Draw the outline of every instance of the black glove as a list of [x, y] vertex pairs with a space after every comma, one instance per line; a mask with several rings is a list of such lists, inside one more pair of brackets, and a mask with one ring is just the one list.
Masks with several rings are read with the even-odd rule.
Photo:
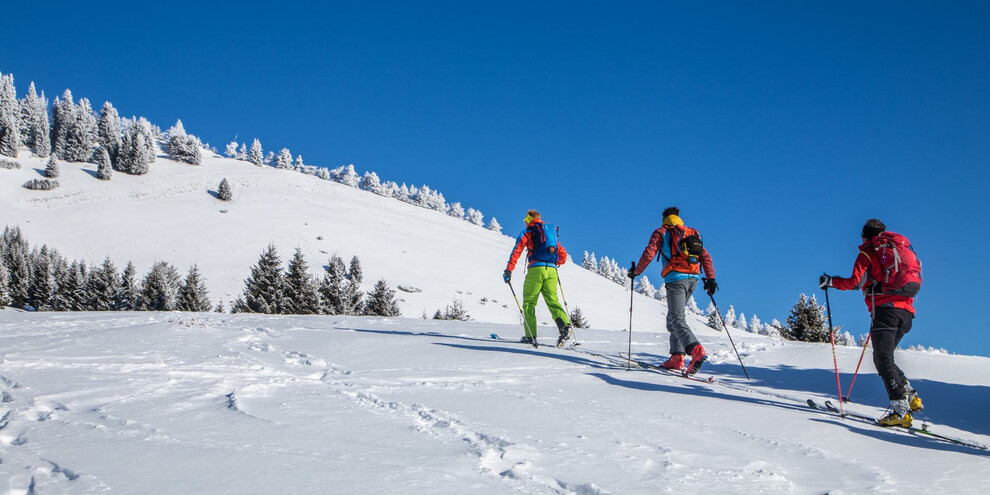
[[503, 273], [503, 278], [506, 283], [509, 283], [511, 280], [512, 272], [506, 269]]
[[703, 286], [708, 295], [711, 296], [718, 290], [718, 285], [714, 278], [704, 278], [703, 281]]
[[629, 269], [627, 274], [628, 278], [633, 279], [635, 279], [636, 276], [635, 271], [635, 267]]
[[833, 287], [832, 281], [833, 277], [823, 273], [819, 279], [819, 286], [821, 289], [825, 289], [829, 287]]

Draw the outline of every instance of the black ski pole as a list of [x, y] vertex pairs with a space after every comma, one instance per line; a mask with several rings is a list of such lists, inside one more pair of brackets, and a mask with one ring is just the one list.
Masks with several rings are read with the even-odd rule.
[[751, 380], [739, 354], [728, 330], [725, 322], [721, 315], [716, 303], [714, 299], [712, 294], [708, 294], [716, 311], [717, 315], [723, 326], [732, 346], [734, 351], [747, 379], [747, 380]]
[[[559, 274], [559, 270], [557, 270], [558, 278], [558, 285], [561, 295], [565, 310], [568, 316], [568, 321], [571, 318], [568, 306], [561, 279]], [[571, 337], [573, 346], [579, 345], [579, 344], [576, 338], [576, 334], [575, 329], [573, 325], [571, 325]]]
[[[519, 310], [522, 321], [526, 335], [529, 336], [530, 331], [529, 331], [528, 327], [523, 310], [520, 304], [513, 287], [510, 282], [506, 282], [507, 286], [508, 285]], [[533, 343], [532, 341], [533, 347], [538, 347], [535, 332], [532, 337]]]
[[[628, 344], [627, 359], [627, 371], [631, 369], [631, 338], [632, 334], [633, 312], [633, 299], [634, 293], [633, 286], [633, 282], [634, 278], [630, 277], [630, 306], [629, 311], [630, 315]], [[630, 271], [634, 271], [636, 264], [634, 260], [631, 264]]]

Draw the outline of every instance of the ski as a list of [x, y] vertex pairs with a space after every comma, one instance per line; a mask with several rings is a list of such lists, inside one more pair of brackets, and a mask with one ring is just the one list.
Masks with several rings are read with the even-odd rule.
[[[634, 359], [630, 360], [641, 368], [669, 375], [706, 383], [715, 383], [715, 379], [712, 375], [707, 378], [703, 378], [695, 375], [690, 375], [685, 371], [680, 371], [670, 370], [657, 365]], [[624, 353], [620, 353], [620, 357], [626, 359], [627, 357]]]
[[959, 438], [949, 436], [933, 432], [928, 429], [928, 425], [924, 422], [921, 428], [913, 427], [889, 427], [881, 426], [875, 418], [864, 415], [849, 412], [841, 413], [837, 407], [830, 401], [825, 401], [823, 406], [811, 399], [807, 399], [808, 406], [821, 412], [830, 413], [845, 419], [849, 419], [860, 422], [873, 425], [887, 430], [900, 431], [911, 434], [920, 435], [925, 435], [944, 442], [975, 449], [983, 451], [990, 451], [990, 447], [979, 443]]

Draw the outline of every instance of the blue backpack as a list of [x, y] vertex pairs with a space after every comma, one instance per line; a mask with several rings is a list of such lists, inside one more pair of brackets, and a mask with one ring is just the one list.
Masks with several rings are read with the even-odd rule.
[[529, 227], [534, 244], [528, 259], [548, 263], [557, 264], [558, 259], [557, 244], [558, 246], [557, 230], [552, 224], [536, 223]]

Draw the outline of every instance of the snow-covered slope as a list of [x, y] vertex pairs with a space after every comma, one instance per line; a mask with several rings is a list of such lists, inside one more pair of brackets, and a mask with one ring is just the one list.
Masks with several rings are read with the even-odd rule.
[[[507, 323], [519, 321], [517, 308], [501, 276], [513, 239], [441, 213], [293, 171], [262, 167], [205, 153], [202, 166], [183, 164], [160, 155], [146, 176], [131, 176], [117, 172], [109, 182], [95, 179], [95, 164], [62, 163], [59, 189], [33, 192], [20, 186], [28, 180], [42, 177], [45, 162], [22, 151], [21, 170], [0, 170], [0, 225], [19, 225], [32, 245], [48, 244], [69, 257], [97, 263], [109, 255], [119, 268], [132, 260], [142, 277], [156, 260], [172, 262], [182, 274], [195, 262], [205, 277], [214, 303], [222, 299], [227, 307], [243, 291], [243, 282], [265, 246], [273, 242], [286, 261], [297, 246], [303, 250], [314, 275], [319, 275], [334, 252], [346, 260], [358, 254], [363, 266], [365, 291], [382, 277], [394, 288], [400, 285], [422, 289], [419, 293], [398, 292], [404, 317], [429, 316], [460, 298], [471, 316], [478, 321]], [[568, 305], [579, 307], [595, 328], [621, 329], [629, 327], [628, 291], [569, 262], [560, 270]], [[637, 295], [634, 328], [662, 328], [665, 306], [660, 302]], [[234, 201], [220, 202], [214, 194], [223, 177], [232, 184]], [[541, 302], [538, 315], [542, 324], [551, 324], [549, 314]], [[517, 268], [515, 285], [519, 296], [524, 269]], [[506, 228], [513, 236], [523, 225], [517, 221]], [[561, 242], [567, 247], [567, 226], [561, 226]], [[520, 219], [526, 208], [540, 205], [521, 205]]]
[[[714, 375], [720, 383], [708, 384], [624, 366], [588, 352], [618, 353], [629, 345], [624, 331], [580, 330], [578, 351], [490, 340], [489, 335], [515, 333], [515, 325], [353, 317], [140, 313], [32, 313], [0, 311], [0, 492], [15, 494], [65, 493], [260, 494], [283, 493], [473, 494], [822, 493], [985, 493], [990, 466], [986, 453], [814, 412], [801, 402], [835, 395], [829, 346], [761, 340], [747, 336], [738, 344], [753, 381], [746, 381], [725, 338], [703, 338], [713, 357], [701, 376]], [[990, 444], [987, 417], [990, 359], [906, 352], [897, 355], [925, 399], [933, 430]], [[873, 415], [882, 413], [883, 388], [867, 362], [847, 409]], [[666, 352], [664, 333], [636, 332], [632, 344], [636, 354], [654, 361]], [[838, 349], [846, 387], [859, 352], [853, 348]]]

